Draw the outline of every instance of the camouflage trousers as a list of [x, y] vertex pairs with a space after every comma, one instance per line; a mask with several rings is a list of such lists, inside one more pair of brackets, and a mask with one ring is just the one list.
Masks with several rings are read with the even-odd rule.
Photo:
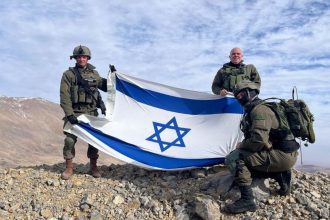
[[[77, 141], [77, 137], [75, 135], [65, 132], [64, 133], [66, 136], [64, 140], [63, 155], [63, 156], [65, 160], [69, 159], [73, 159], [75, 156], [75, 145]], [[99, 155], [98, 154], [98, 149], [89, 144], [88, 147], [87, 153], [87, 157], [91, 159], [98, 159]], [[89, 115], [98, 116], [98, 114], [97, 110], [88, 113]], [[68, 122], [66, 118], [64, 118], [64, 127], [67, 122]], [[77, 117], [81, 114], [77, 114], [76, 117]]]
[[234, 179], [238, 186], [247, 186], [251, 185], [252, 181], [252, 176], [269, 173], [281, 172], [289, 170], [293, 167], [297, 160], [298, 152], [296, 151], [289, 153], [287, 153], [277, 149], [268, 150], [257, 152], [252, 152], [243, 150], [239, 150], [239, 158], [236, 162], [235, 174]]

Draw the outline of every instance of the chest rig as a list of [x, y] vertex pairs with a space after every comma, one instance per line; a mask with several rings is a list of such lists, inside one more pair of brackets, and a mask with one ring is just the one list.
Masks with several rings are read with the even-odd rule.
[[256, 76], [251, 76], [251, 71], [247, 71], [247, 66], [243, 64], [242, 63], [239, 67], [235, 67], [228, 65], [224, 65], [223, 69], [221, 71], [223, 78], [223, 88], [229, 91], [233, 91], [236, 84], [243, 80], [249, 80], [253, 81], [255, 79], [251, 79], [251, 77], [253, 78]]
[[95, 106], [96, 108], [98, 98], [100, 94], [97, 88], [98, 83], [95, 75], [93, 71], [93, 70], [86, 69], [82, 71], [81, 71], [76, 67], [72, 68], [68, 68], [74, 73], [76, 79], [71, 91], [72, 101], [73, 105], [90, 105], [91, 107]]

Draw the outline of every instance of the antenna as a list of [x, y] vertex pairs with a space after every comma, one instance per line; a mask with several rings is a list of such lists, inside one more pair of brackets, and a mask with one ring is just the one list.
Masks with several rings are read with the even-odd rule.
[[296, 92], [296, 101], [298, 98], [298, 91], [296, 86], [294, 86], [292, 90], [292, 99], [295, 100], [295, 97], [294, 96]]
[[[296, 86], [293, 86], [292, 93], [292, 100], [295, 100], [295, 92], [296, 94], [296, 100], [298, 100], [298, 91]], [[300, 148], [300, 161], [302, 167], [303, 164], [302, 151], [302, 147], [301, 147]], [[299, 145], [301, 146], [301, 145], [301, 141], [303, 140], [299, 139]], [[306, 146], [306, 143], [305, 144]]]

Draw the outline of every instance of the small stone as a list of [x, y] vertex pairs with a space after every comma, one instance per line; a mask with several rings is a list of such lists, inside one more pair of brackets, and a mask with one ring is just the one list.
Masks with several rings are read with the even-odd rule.
[[4, 209], [6, 205], [4, 202], [0, 201], [0, 209]]
[[148, 206], [146, 205], [150, 202], [149, 201], [148, 197], [144, 197], [146, 196], [142, 197], [141, 196], [140, 201], [143, 206]]
[[100, 213], [96, 212], [97, 211], [92, 211], [91, 215], [90, 220], [103, 220], [103, 219]]
[[73, 212], [73, 216], [76, 217], [80, 216], [81, 212], [78, 210], [76, 208]]
[[329, 214], [330, 210], [328, 208], [324, 208], [320, 210], [320, 214], [322, 218], [327, 219], [329, 219], [330, 215]]
[[80, 207], [81, 210], [85, 212], [91, 207], [87, 204], [81, 204]]
[[119, 195], [115, 196], [115, 198], [113, 199], [113, 203], [117, 205], [120, 204], [121, 204], [125, 201], [124, 198], [123, 198]]
[[40, 215], [44, 217], [44, 218], [48, 218], [52, 217], [53, 214], [52, 214], [51, 210], [47, 209], [42, 209], [40, 213]]
[[53, 184], [53, 180], [52, 179], [48, 179], [46, 182], [46, 183], [48, 186], [52, 186]]
[[8, 210], [8, 212], [12, 213], [16, 211], [15, 210], [19, 208], [20, 204], [17, 203], [17, 204], [12, 205]]
[[14, 182], [12, 178], [10, 178], [7, 183], [10, 187], [13, 183]]
[[88, 194], [85, 194], [82, 199], [81, 198], [80, 205], [88, 204], [86, 205], [92, 206], [94, 202], [93, 197], [92, 199], [92, 195]]
[[265, 179], [264, 182], [265, 187], [269, 189], [270, 188], [271, 188], [270, 184], [271, 186], [270, 179]]
[[128, 202], [127, 207], [131, 210], [135, 210], [139, 208], [141, 204], [139, 200], [135, 199], [137, 200], [135, 200]]
[[61, 218], [61, 220], [70, 220], [69, 214], [68, 213], [64, 213]]
[[316, 198], [321, 198], [321, 195], [318, 193], [314, 191], [310, 192], [310, 194]]
[[206, 174], [204, 169], [195, 169], [191, 171], [191, 174], [193, 178], [203, 178], [207, 175]]
[[269, 199], [268, 198], [267, 203], [271, 205], [272, 204], [274, 204], [275, 200], [273, 199]]
[[74, 187], [80, 187], [82, 184], [83, 183], [79, 180], [74, 180], [72, 184], [73, 184]]
[[60, 181], [56, 180], [54, 180], [53, 185], [53, 186], [58, 187], [60, 185]]
[[296, 202], [295, 198], [291, 197], [289, 197], [288, 200], [288, 202], [292, 204], [295, 203], [296, 203]]

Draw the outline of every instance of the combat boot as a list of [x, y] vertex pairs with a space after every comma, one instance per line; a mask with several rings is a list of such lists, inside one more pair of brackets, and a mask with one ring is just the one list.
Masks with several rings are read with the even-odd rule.
[[98, 171], [97, 163], [97, 159], [90, 159], [90, 169], [91, 175], [95, 178], [100, 178], [101, 176], [101, 174], [99, 170]]
[[274, 178], [278, 183], [280, 187], [280, 188], [277, 192], [278, 194], [282, 196], [286, 196], [290, 194], [291, 192], [291, 181], [292, 175], [291, 170], [287, 170], [289, 171], [280, 172], [275, 174], [274, 177]]
[[72, 176], [73, 172], [73, 159], [67, 159], [66, 162], [66, 167], [65, 171], [61, 174], [61, 178], [64, 180], [67, 180]]
[[257, 207], [254, 201], [254, 198], [251, 186], [241, 186], [239, 187], [241, 194], [241, 198], [233, 203], [234, 204], [229, 204], [224, 207], [224, 211], [228, 213], [236, 214], [241, 213], [248, 211], [254, 212], [255, 210], [256, 212]]

